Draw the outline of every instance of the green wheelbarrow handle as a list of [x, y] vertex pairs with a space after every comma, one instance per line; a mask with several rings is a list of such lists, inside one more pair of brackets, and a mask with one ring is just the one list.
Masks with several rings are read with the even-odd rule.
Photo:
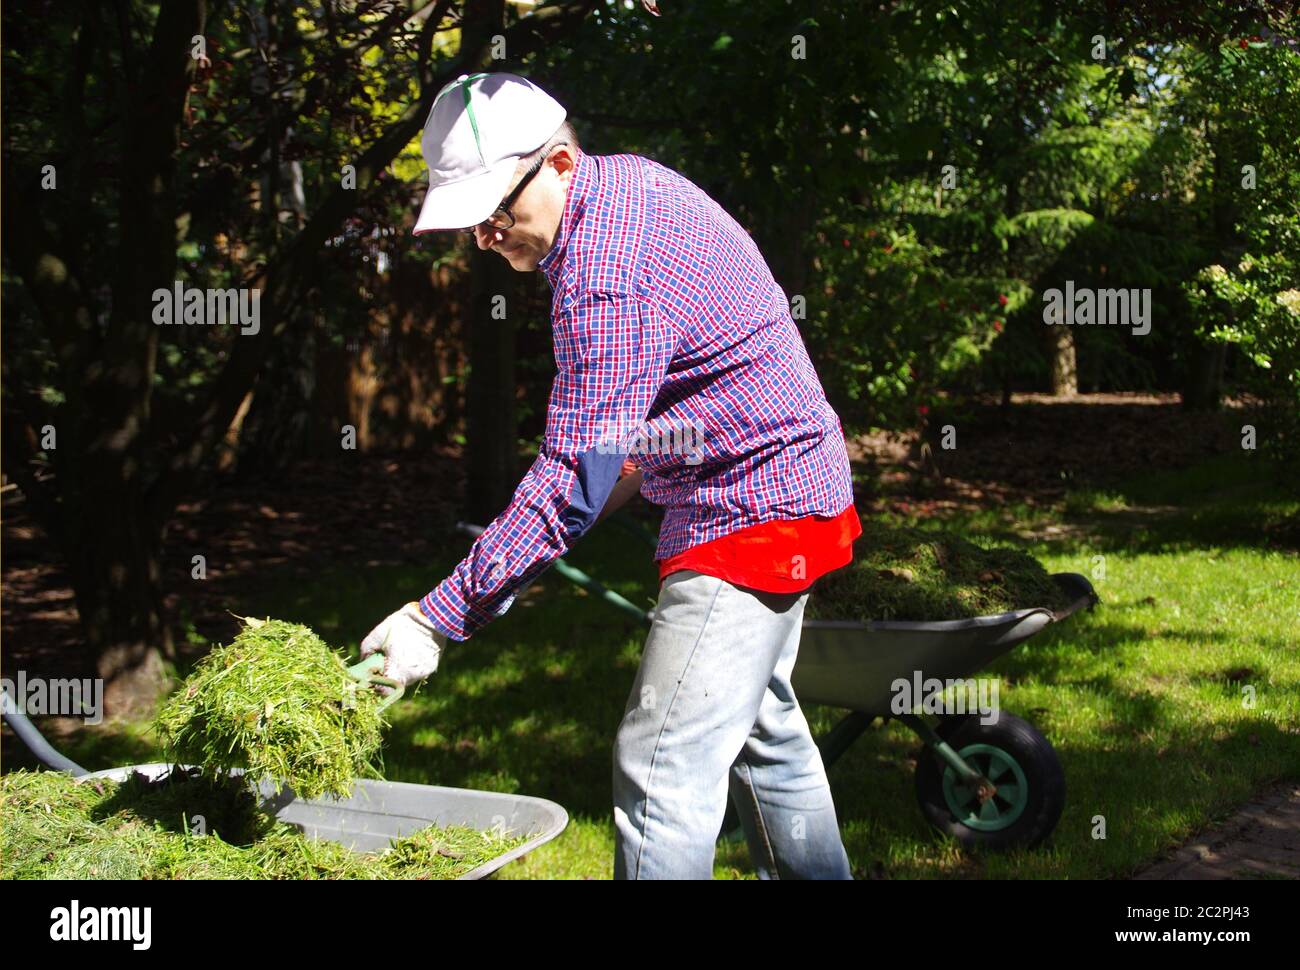
[[404, 685], [396, 680], [382, 676], [382, 672], [386, 658], [382, 652], [376, 652], [360, 662], [348, 668], [348, 675], [354, 680], [369, 687], [378, 686], [388, 687], [392, 690], [383, 700], [379, 707], [380, 712], [404, 696]]

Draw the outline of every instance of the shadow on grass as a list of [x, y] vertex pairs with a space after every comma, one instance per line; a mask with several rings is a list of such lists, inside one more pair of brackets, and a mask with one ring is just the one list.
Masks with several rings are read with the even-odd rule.
[[946, 512], [941, 518], [907, 519], [907, 523], [977, 535], [979, 539], [1020, 544], [1037, 539], [1050, 540], [1053, 549], [1067, 554], [1082, 553], [1172, 554], [1203, 549], [1264, 549], [1288, 552], [1300, 551], [1300, 497], [1285, 490], [1259, 461], [1226, 454], [1186, 470], [1146, 475], [1099, 493], [1088, 490], [1070, 494], [1058, 505], [1019, 505], [980, 510]]
[[[1138, 576], [1122, 602], [1108, 602], [1051, 627], [992, 665], [986, 673], [1005, 679], [1007, 710], [1031, 721], [1058, 749], [1069, 785], [1065, 813], [1051, 842], [1038, 850], [997, 856], [966, 852], [931, 832], [920, 814], [913, 790], [918, 739], [897, 723], [877, 723], [829, 771], [846, 845], [859, 876], [953, 876], [1085, 877], [1125, 875], [1272, 780], [1300, 776], [1294, 697], [1282, 711], [1242, 711], [1239, 689], [1249, 681], [1277, 693], [1296, 692], [1295, 647], [1287, 621], [1262, 608], [1248, 638], [1211, 626], [1205, 589], [1191, 591], [1177, 620], [1164, 611], [1173, 599]], [[392, 780], [529, 794], [554, 799], [576, 816], [609, 819], [613, 741], [636, 670], [646, 629], [549, 572], [520, 596], [508, 614], [468, 641], [449, 646], [439, 671], [392, 710], [384, 773]], [[240, 615], [271, 616], [308, 624], [335, 646], [353, 649], [368, 630], [403, 602], [419, 597], [451, 570], [470, 542], [450, 536], [443, 557], [427, 566], [323, 567], [311, 579], [267, 577], [245, 601], [225, 604]], [[647, 549], [614, 529], [597, 529], [569, 556], [570, 561], [640, 605], [649, 606], [658, 587]], [[1207, 521], [1244, 523], [1238, 511], [1199, 515], [1189, 506], [1165, 517], [1163, 546], [1117, 519], [1113, 547], [1134, 551], [1145, 543], [1169, 555], [1171, 567], [1182, 571], [1179, 549], [1211, 544]], [[86, 730], [60, 748], [90, 769], [158, 759], [146, 739]], [[811, 704], [804, 707], [815, 734], [825, 733], [845, 711]], [[1135, 600], [1151, 590], [1161, 601], [1143, 624]], [[1189, 663], [1174, 668], [1168, 650], [1184, 643]], [[1093, 838], [1097, 817], [1106, 819], [1108, 838]], [[1070, 539], [1051, 545], [1055, 558], [1068, 554]], [[1210, 580], [1189, 568], [1196, 584]], [[1096, 539], [1076, 546], [1094, 552]]]
[[[1102, 658], [1121, 644], [1144, 643], [1185, 643], [1195, 645], [1191, 648], [1238, 643], [1240, 636], [1230, 631], [1192, 627], [1163, 627], [1154, 632], [1149, 626], [1103, 621], [1077, 615], [1059, 626], [1049, 626], [1020, 647], [991, 664], [988, 670], [1011, 684], [1030, 678], [1056, 684], [1085, 683], [1074, 678], [1084, 654]], [[1297, 648], [1297, 640], [1284, 635], [1252, 634], [1250, 644], [1266, 654], [1280, 654]], [[1245, 670], [1256, 682], [1267, 681], [1269, 672], [1267, 663]], [[1226, 665], [1219, 674], [1225, 677], [1235, 669]], [[1230, 678], [1243, 681], [1244, 677]]]

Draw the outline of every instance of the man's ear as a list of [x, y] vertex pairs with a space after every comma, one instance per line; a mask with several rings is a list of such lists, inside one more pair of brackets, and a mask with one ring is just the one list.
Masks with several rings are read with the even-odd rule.
[[576, 168], [576, 158], [572, 146], [565, 145], [559, 147], [553, 154], [549, 160], [556, 170], [557, 174], [566, 185]]

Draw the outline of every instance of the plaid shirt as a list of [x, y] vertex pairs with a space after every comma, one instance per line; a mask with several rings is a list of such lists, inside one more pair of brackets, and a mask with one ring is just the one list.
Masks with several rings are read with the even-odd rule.
[[779, 519], [837, 515], [853, 502], [849, 465], [839, 419], [827, 401], [790, 312], [789, 303], [747, 232], [697, 186], [667, 167], [637, 155], [594, 156], [579, 152], [555, 243], [539, 265], [551, 285], [554, 353], [557, 367], [540, 452], [505, 509], [485, 530], [451, 575], [419, 601], [422, 611], [443, 634], [458, 641], [507, 611], [517, 595], [594, 524], [629, 454], [644, 473], [641, 495], [665, 509], [656, 559], [663, 559], [745, 527]]

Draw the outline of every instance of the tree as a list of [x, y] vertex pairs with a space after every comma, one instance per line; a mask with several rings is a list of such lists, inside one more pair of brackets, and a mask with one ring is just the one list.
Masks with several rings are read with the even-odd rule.
[[[452, 52], [438, 34], [459, 29], [449, 0], [345, 4], [330, 1], [308, 8], [272, 0], [250, 21], [221, 2], [120, 3], [112, 11], [90, 0], [83, 5], [6, 4], [5, 92], [11, 101], [4, 145], [4, 261], [22, 291], [8, 293], [3, 382], [3, 465], [69, 563], [91, 668], [106, 680], [106, 705], [111, 712], [152, 697], [161, 683], [161, 661], [173, 648], [162, 606], [160, 553], [168, 519], [181, 497], [205, 476], [213, 454], [276, 348], [301, 336], [299, 307], [319, 284], [327, 246], [383, 181], [383, 172], [418, 135], [437, 90], [459, 74], [490, 66], [490, 47], [477, 43]], [[154, 293], [176, 281], [189, 249], [194, 258], [187, 275], [258, 293], [261, 323], [254, 334], [156, 326]], [[565, 36], [590, 12], [595, 0], [571, 0], [540, 7], [503, 31], [507, 47], [519, 58]], [[306, 185], [300, 213], [282, 219], [282, 201]], [[303, 184], [293, 174], [291, 151], [308, 156]], [[352, 168], [341, 179], [339, 158]]]

